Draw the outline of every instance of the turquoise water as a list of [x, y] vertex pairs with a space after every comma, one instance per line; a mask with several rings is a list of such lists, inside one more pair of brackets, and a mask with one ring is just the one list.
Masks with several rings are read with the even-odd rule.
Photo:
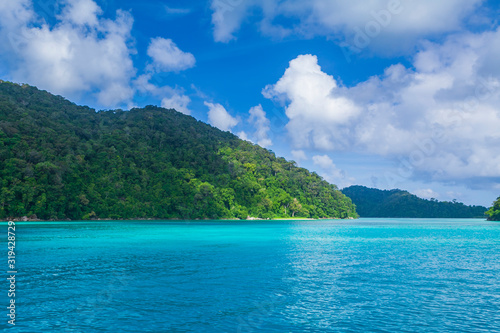
[[[0, 328], [10, 332], [329, 332], [500, 332], [500, 224], [481, 220], [362, 219], [351, 221], [223, 222], [114, 222], [17, 223], [16, 257], [18, 273], [16, 290], [17, 320], [15, 329], [7, 328], [7, 316], [3, 314]], [[2, 243], [6, 238], [6, 224], [2, 222]], [[1, 304], [7, 305], [5, 282]]]

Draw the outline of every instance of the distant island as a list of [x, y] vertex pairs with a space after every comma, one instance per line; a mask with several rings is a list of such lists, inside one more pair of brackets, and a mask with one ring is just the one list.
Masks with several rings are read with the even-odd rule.
[[296, 166], [295, 162], [277, 156], [272, 152], [176, 111], [151, 106], [141, 109], [100, 111], [76, 105], [63, 98], [27, 85], [20, 85], [0, 80], [0, 220], [23, 218], [33, 220], [150, 219], [206, 219], [289, 218], [354, 218], [358, 216], [350, 199], [315, 173]]
[[[341, 190], [344, 194], [351, 198], [355, 205], [358, 213], [362, 217], [408, 218], [485, 218], [486, 207], [480, 206], [467, 206], [461, 203], [452, 200], [452, 202], [422, 199], [406, 191], [397, 189], [389, 190], [382, 190], [360, 186], [351, 186]], [[498, 208], [496, 216], [500, 216], [500, 204], [497, 200]]]
[[486, 212], [486, 215], [488, 215], [488, 220], [493, 221], [500, 221], [500, 198], [499, 196], [495, 202], [494, 202], [492, 207]]

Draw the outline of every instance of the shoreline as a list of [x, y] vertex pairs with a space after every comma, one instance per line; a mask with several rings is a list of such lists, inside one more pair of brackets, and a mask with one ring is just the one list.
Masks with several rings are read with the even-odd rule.
[[43, 220], [36, 218], [29, 218], [25, 216], [20, 218], [0, 219], [0, 222], [7, 222], [11, 221], [16, 222], [88, 222], [111, 221], [117, 221], [115, 222], [124, 221], [235, 221], [239, 222], [246, 221], [309, 221], [332, 220], [351, 220], [360, 219], [358, 218], [349, 217], [344, 219], [335, 217], [327, 218], [318, 218], [320, 219], [297, 217], [299, 218], [279, 218], [267, 219], [254, 217], [250, 217], [246, 219], [192, 219], [170, 218], [172, 219], [164, 218], [139, 218], [123, 219], [101, 218], [85, 220], [56, 219]]
[[[294, 221], [311, 221], [334, 220], [357, 220], [365, 218], [370, 219], [439, 219], [445, 220], [448, 219], [456, 219], [479, 220], [488, 220], [483, 217], [464, 218], [466, 217], [446, 218], [422, 217], [418, 218], [412, 217], [359, 217], [355, 218], [351, 217], [345, 218], [340, 218], [334, 217], [313, 219], [315, 218], [305, 218], [301, 217], [295, 218], [287, 217], [289, 218], [278, 218], [268, 219], [252, 217], [245, 219], [192, 219], [170, 218], [172, 219], [164, 218], [140, 218], [122, 219], [102, 218], [85, 220], [55, 219], [44, 220], [36, 218], [29, 218], [25, 216], [20, 218], [0, 219], [0, 222], [42, 222], [97, 222], [101, 222], [105, 221], [112, 222], [141, 221], [145, 221], [184, 222], [182, 221], [197, 222], [209, 221], [216, 222], [253, 222], [260, 221], [264, 222], [275, 221], [279, 222]], [[497, 221], [489, 221], [492, 222], [499, 222]]]

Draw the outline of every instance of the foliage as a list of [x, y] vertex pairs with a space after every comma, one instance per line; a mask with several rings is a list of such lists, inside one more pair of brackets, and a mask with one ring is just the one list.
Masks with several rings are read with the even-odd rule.
[[455, 201], [449, 202], [441, 202], [434, 199], [428, 200], [422, 199], [406, 191], [396, 189], [392, 190], [381, 190], [359, 186], [352, 186], [341, 190], [344, 194], [351, 198], [357, 207], [357, 211], [361, 217], [365, 217], [424, 218], [483, 218], [486, 208], [481, 206], [467, 206], [461, 203]]
[[494, 202], [492, 207], [486, 212], [486, 215], [488, 215], [488, 220], [493, 221], [500, 221], [500, 198], [499, 196], [495, 202]]
[[31, 86], [0, 82], [0, 219], [34, 215], [41, 219], [80, 219], [111, 218], [115, 219], [148, 218], [209, 219], [259, 217], [263, 218], [286, 217], [356, 217], [355, 205], [335, 187], [323, 180], [316, 174], [296, 166], [295, 162], [276, 157], [271, 151], [241, 140], [229, 132], [223, 132], [193, 118], [171, 110], [150, 106], [143, 109], [99, 111], [77, 105]]

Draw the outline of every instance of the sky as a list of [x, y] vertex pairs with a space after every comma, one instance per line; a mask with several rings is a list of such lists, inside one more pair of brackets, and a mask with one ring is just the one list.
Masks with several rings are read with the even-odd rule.
[[499, 1], [473, 0], [350, 0], [210, 0], [204, 1], [102, 0], [0, 0], [0, 79], [33, 85], [95, 110], [124, 109], [156, 105], [174, 109], [264, 147], [317, 173], [340, 188], [357, 185], [386, 189], [401, 188], [424, 198], [489, 206], [500, 194], [500, 56]]

